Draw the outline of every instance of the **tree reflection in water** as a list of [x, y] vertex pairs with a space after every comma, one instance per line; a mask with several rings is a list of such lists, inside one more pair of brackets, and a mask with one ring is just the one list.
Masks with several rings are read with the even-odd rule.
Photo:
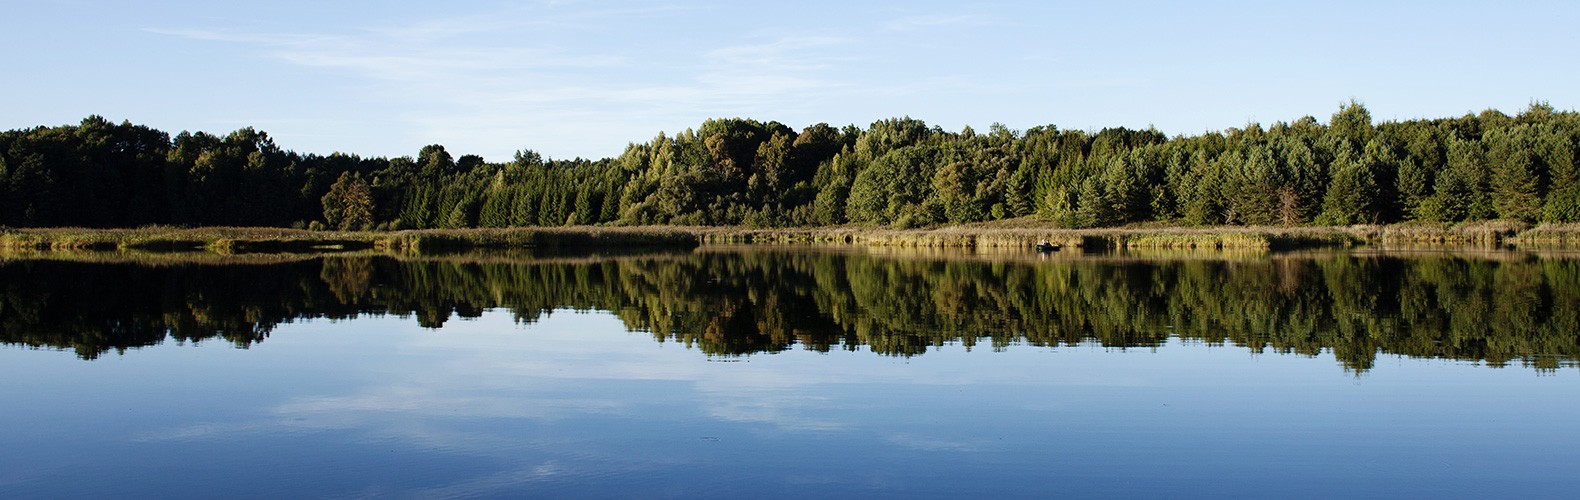
[[1372, 368], [1378, 354], [1466, 360], [1501, 366], [1515, 362], [1544, 370], [1573, 367], [1580, 356], [1580, 260], [1509, 253], [1462, 256], [1443, 254], [1392, 255], [1333, 252], [1270, 255], [1161, 257], [1079, 256], [1046, 259], [1024, 256], [985, 257], [943, 253], [915, 256], [786, 248], [708, 248], [692, 253], [605, 257], [526, 258], [519, 256], [471, 255], [418, 259], [382, 256], [316, 257], [241, 264], [96, 262], [28, 258], [0, 261], [0, 342], [73, 351], [85, 359], [168, 341], [193, 342], [221, 339], [243, 349], [265, 340], [277, 325], [301, 319], [348, 319], [367, 314], [413, 316], [423, 327], [440, 328], [453, 316], [476, 317], [489, 309], [504, 308], [525, 324], [560, 309], [611, 311], [632, 331], [650, 332], [658, 341], [685, 343], [709, 355], [746, 355], [796, 348], [866, 350], [885, 355], [915, 356], [941, 344], [1058, 346], [1091, 342], [1117, 348], [1158, 346], [1172, 338], [1309, 356], [1330, 350], [1350, 370]]

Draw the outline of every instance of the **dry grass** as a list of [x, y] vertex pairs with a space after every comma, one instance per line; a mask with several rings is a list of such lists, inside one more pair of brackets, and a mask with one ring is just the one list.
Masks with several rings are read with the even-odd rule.
[[698, 234], [688, 228], [653, 226], [627, 227], [573, 226], [544, 228], [482, 228], [435, 230], [413, 230], [384, 233], [376, 246], [405, 252], [420, 253], [457, 249], [518, 248], [549, 249], [574, 248], [693, 247], [700, 243]]
[[1530, 225], [1520, 221], [1500, 220], [1454, 223], [1410, 222], [1384, 226], [1380, 236], [1381, 241], [1388, 244], [1436, 244], [1496, 246], [1528, 230]]
[[[19, 261], [54, 261], [105, 264], [132, 264], [151, 267], [201, 265], [274, 265], [305, 261], [316, 258], [315, 254], [291, 253], [267, 253], [225, 254], [203, 251], [177, 251], [116, 250], [108, 251], [51, 250], [42, 250], [23, 248], [0, 248], [0, 263]], [[334, 255], [357, 256], [372, 256], [380, 253], [370, 251], [338, 253]]]
[[1507, 242], [1513, 245], [1523, 247], [1554, 248], [1580, 248], [1580, 223], [1545, 223], [1508, 238]]
[[183, 251], [207, 249], [222, 252], [244, 251], [258, 245], [304, 249], [329, 249], [339, 247], [370, 247], [372, 239], [369, 233], [339, 233], [277, 228], [225, 227], [182, 228], [159, 226], [148, 226], [134, 229], [49, 228], [35, 229], [8, 229], [0, 232], [0, 247], [13, 249], [66, 250], [120, 250]]
[[0, 248], [15, 250], [85, 251], [207, 251], [221, 254], [298, 252], [313, 253], [364, 250], [380, 250], [414, 253], [454, 249], [487, 248], [558, 248], [583, 247], [696, 246], [698, 236], [686, 229], [645, 227], [615, 228], [587, 227], [430, 230], [383, 232], [349, 232], [264, 228], [219, 227], [187, 228], [152, 226], [133, 229], [95, 229], [73, 228], [17, 229], [0, 230]]
[[1027, 249], [1045, 240], [1067, 248], [1102, 249], [1239, 249], [1268, 250], [1369, 245], [1405, 246], [1430, 245], [1495, 247], [1509, 245], [1554, 248], [1580, 248], [1580, 224], [1545, 224], [1532, 228], [1519, 221], [1485, 221], [1456, 224], [1410, 223], [1385, 226], [1309, 227], [1262, 226], [1170, 227], [1156, 225], [1078, 230], [1057, 228], [1024, 217], [1007, 221], [906, 230], [855, 226], [773, 229], [659, 226], [627, 227], [582, 226], [578, 227], [426, 230], [383, 232], [346, 232], [264, 228], [214, 227], [198, 228], [148, 227], [132, 229], [0, 229], [0, 249], [71, 251], [205, 251], [222, 254], [260, 253], [316, 253], [372, 251], [412, 254], [478, 249], [561, 249], [690, 248], [700, 244], [826, 244], [886, 247], [1004, 249]]
[[1363, 232], [1347, 228], [1210, 227], [1194, 228], [1112, 228], [1077, 230], [1019, 225], [1009, 226], [959, 225], [938, 228], [905, 230], [855, 227], [762, 230], [742, 229], [705, 233], [703, 240], [708, 243], [786, 244], [803, 243], [824, 243], [906, 247], [951, 247], [984, 249], [999, 248], [1030, 248], [1045, 240], [1067, 248], [1180, 248], [1184, 249], [1269, 248], [1279, 249], [1318, 246], [1342, 246], [1362, 244], [1368, 241]]

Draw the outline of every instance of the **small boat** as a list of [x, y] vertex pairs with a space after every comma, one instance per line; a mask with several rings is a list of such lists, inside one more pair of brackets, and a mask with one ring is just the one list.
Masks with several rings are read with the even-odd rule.
[[1060, 250], [1060, 245], [1059, 245], [1044, 241], [1044, 242], [1037, 244], [1035, 247], [1037, 251], [1045, 253], [1052, 252]]

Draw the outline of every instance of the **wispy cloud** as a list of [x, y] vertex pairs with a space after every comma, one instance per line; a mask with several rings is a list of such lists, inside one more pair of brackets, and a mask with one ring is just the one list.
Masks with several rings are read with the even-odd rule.
[[695, 88], [705, 91], [711, 98], [733, 102], [734, 106], [749, 106], [754, 103], [804, 99], [841, 88], [841, 84], [825, 76], [830, 70], [849, 62], [850, 58], [838, 55], [848, 41], [832, 37], [784, 37], [761, 43], [736, 45], [714, 49], [706, 54], [704, 69], [693, 78]]
[[[403, 127], [424, 135], [423, 142], [510, 144], [526, 147], [547, 143], [560, 148], [575, 148], [576, 142], [639, 140], [664, 128], [659, 124], [690, 123], [716, 115], [763, 115], [842, 90], [845, 85], [827, 76], [851, 59], [837, 55], [849, 41], [835, 37], [765, 37], [715, 48], [697, 47], [659, 59], [635, 56], [652, 52], [645, 47], [588, 43], [555, 42], [556, 37], [539, 34], [543, 19], [491, 19], [474, 16], [332, 33], [236, 33], [194, 29], [149, 29], [154, 33], [202, 41], [249, 45], [260, 55], [297, 67], [346, 72], [362, 79], [368, 90], [362, 97], [403, 111]], [[610, 23], [609, 16], [659, 16], [675, 13], [670, 8], [609, 11], [574, 11], [558, 14], [557, 20]], [[576, 154], [595, 157], [618, 154], [618, 146]], [[598, 129], [611, 123], [628, 129]], [[488, 151], [489, 155], [507, 155], [509, 151]]]
[[[323, 33], [241, 34], [216, 30], [154, 30], [163, 34], [210, 42], [244, 44], [261, 56], [300, 68], [352, 76], [353, 100], [366, 100], [418, 145], [434, 143], [497, 160], [525, 147], [554, 156], [604, 157], [620, 154], [627, 142], [640, 142], [660, 131], [677, 131], [707, 118], [736, 116], [780, 120], [802, 125], [823, 121], [861, 121], [917, 112], [916, 102], [940, 97], [965, 102], [986, 95], [1016, 95], [1031, 91], [1025, 79], [990, 78], [982, 67], [968, 72], [903, 49], [905, 41], [940, 33], [973, 31], [997, 21], [983, 14], [921, 15], [859, 25], [785, 31], [768, 29], [722, 30], [704, 37], [673, 30], [658, 38], [630, 35], [652, 26], [690, 26], [696, 6], [614, 9], [597, 3], [529, 7], [497, 14], [435, 19]], [[832, 116], [821, 110], [831, 106], [843, 108]]]
[[827, 69], [833, 61], [841, 58], [831, 57], [830, 52], [847, 43], [844, 39], [833, 37], [786, 37], [763, 43], [735, 45], [712, 50], [707, 53], [708, 58], [719, 64], [734, 65], [775, 69], [781, 71], [799, 71]]
[[323, 37], [304, 35], [274, 34], [238, 34], [196, 29], [179, 29], [145, 28], [141, 31], [155, 34], [171, 36], [195, 40], [274, 45], [279, 45], [302, 42], [308, 39]]
[[[235, 34], [198, 30], [146, 30], [155, 33], [198, 40], [248, 44], [258, 47], [260, 51], [288, 63], [314, 67], [349, 69], [373, 79], [402, 81], [459, 83], [471, 78], [515, 74], [528, 70], [547, 68], [590, 68], [615, 66], [623, 62], [621, 57], [593, 54], [578, 54], [552, 48], [438, 43], [440, 28], [430, 27], [412, 29], [372, 30], [360, 35], [291, 34]], [[413, 36], [418, 31], [426, 36]]]
[[993, 20], [990, 16], [979, 14], [967, 14], [965, 15], [929, 15], [911, 16], [893, 20], [884, 25], [886, 29], [899, 31], [936, 29], [942, 27], [967, 27], [986, 26], [992, 24]]

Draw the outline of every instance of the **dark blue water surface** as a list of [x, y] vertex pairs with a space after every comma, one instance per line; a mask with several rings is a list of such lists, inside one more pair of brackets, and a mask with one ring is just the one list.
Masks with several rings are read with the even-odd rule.
[[[1574, 363], [1575, 262], [1548, 258], [1320, 256], [1171, 259], [896, 258], [863, 254], [741, 250], [613, 259], [399, 261], [382, 258], [313, 259], [262, 264], [99, 262], [17, 259], [0, 263], [4, 302], [0, 309], [0, 496], [21, 498], [616, 497], [1573, 497], [1580, 483], [1580, 374]], [[1409, 306], [1422, 292], [1434, 306]]]

